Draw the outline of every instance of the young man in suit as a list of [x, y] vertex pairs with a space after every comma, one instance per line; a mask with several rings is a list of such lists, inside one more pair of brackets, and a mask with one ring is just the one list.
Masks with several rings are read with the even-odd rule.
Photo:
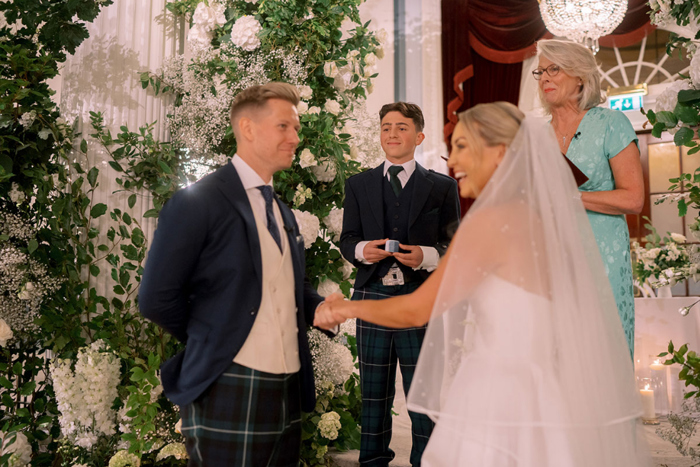
[[[450, 177], [424, 169], [414, 159], [415, 148], [424, 140], [422, 111], [414, 104], [399, 102], [383, 106], [380, 112], [381, 144], [387, 160], [377, 168], [351, 177], [346, 181], [341, 253], [358, 268], [353, 300], [378, 299], [410, 293], [419, 287], [445, 253], [459, 221], [460, 213], [457, 183]], [[395, 454], [389, 447], [391, 436], [391, 410], [394, 398], [397, 359], [401, 369], [404, 391], [408, 393], [426, 327], [396, 330], [357, 320], [357, 333], [361, 387], [363, 400], [360, 462], [362, 466], [387, 466]], [[415, 467], [420, 465], [422, 454], [434, 425], [426, 415], [409, 412], [412, 424], [411, 464]], [[392, 253], [385, 248], [388, 240], [398, 241], [400, 250]]]
[[166, 395], [181, 408], [182, 426], [191, 466], [298, 466], [301, 439], [300, 410], [312, 411], [315, 404], [314, 378], [306, 332], [322, 299], [305, 279], [304, 243], [292, 212], [275, 195], [272, 186], [273, 173], [291, 166], [299, 140], [298, 93], [295, 87], [282, 83], [270, 83], [242, 90], [231, 106], [230, 115], [238, 150], [231, 162], [193, 185], [176, 193], [162, 210], [144, 272], [139, 297], [140, 312], [186, 344], [185, 350], [162, 365], [162, 379]]

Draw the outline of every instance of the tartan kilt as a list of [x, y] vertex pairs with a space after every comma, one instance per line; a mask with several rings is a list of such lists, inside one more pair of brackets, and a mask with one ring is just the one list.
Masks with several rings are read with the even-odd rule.
[[181, 407], [182, 431], [190, 460], [187, 466], [226, 467], [298, 467], [301, 439], [300, 381], [299, 374], [272, 374], [251, 369], [234, 363], [193, 403]]

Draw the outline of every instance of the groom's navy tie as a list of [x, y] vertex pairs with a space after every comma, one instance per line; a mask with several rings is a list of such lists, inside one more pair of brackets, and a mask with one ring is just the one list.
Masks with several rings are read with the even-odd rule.
[[272, 187], [266, 185], [256, 187], [261, 191], [261, 192], [265, 201], [267, 225], [269, 232], [282, 252], [282, 246], [280, 233], [274, 214], [273, 207], [274, 193]]

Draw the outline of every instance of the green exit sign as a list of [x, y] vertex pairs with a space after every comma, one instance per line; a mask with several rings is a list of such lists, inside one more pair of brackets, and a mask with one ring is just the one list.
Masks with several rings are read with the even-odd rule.
[[612, 96], [608, 98], [608, 104], [610, 109], [625, 111], [638, 110], [643, 107], [643, 94], [626, 94], [624, 95]]

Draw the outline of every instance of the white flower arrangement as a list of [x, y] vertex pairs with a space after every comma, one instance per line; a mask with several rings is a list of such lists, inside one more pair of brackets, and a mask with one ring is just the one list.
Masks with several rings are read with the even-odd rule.
[[325, 102], [324, 109], [327, 112], [332, 113], [330, 114], [336, 115], [340, 114], [342, 110], [341, 105], [335, 100], [330, 99]]
[[225, 6], [217, 2], [211, 1], [209, 6], [204, 1], [198, 4], [192, 18], [193, 24], [188, 34], [188, 42], [195, 47], [205, 47], [209, 46], [213, 37], [213, 31], [218, 27], [226, 24], [225, 11]]
[[325, 386], [329, 382], [336, 386], [344, 384], [355, 369], [351, 352], [347, 347], [338, 341], [332, 340], [316, 329], [311, 329], [308, 333], [316, 384], [316, 394], [318, 395], [327, 391]]
[[654, 112], [665, 111], [672, 112], [676, 106], [678, 99], [678, 92], [682, 90], [692, 89], [691, 84], [686, 80], [676, 80], [669, 86], [657, 97]]
[[380, 122], [378, 115], [370, 115], [364, 102], [355, 103], [348, 115], [349, 119], [345, 124], [344, 132], [351, 135], [349, 159], [359, 162], [363, 168], [374, 168], [383, 162], [385, 156], [380, 144], [379, 131]]
[[320, 222], [318, 218], [313, 214], [309, 212], [293, 209], [292, 211], [299, 227], [300, 232], [304, 240], [304, 244], [307, 249], [315, 242], [319, 234]]
[[260, 46], [261, 42], [257, 35], [262, 29], [261, 24], [252, 16], [244, 15], [235, 22], [231, 30], [231, 41], [237, 46], [248, 52], [252, 52]]
[[333, 208], [327, 216], [323, 220], [323, 222], [331, 236], [334, 241], [340, 241], [340, 235], [342, 232], [344, 209]]
[[134, 454], [130, 453], [126, 450], [120, 450], [109, 460], [108, 467], [140, 467], [141, 463], [139, 458]]
[[26, 197], [24, 193], [19, 189], [19, 185], [17, 183], [13, 182], [11, 186], [11, 190], [8, 194], [10, 198], [13, 203], [20, 204], [25, 201]]
[[111, 407], [118, 394], [117, 388], [121, 377], [121, 362], [117, 355], [106, 349], [105, 341], [99, 340], [79, 350], [75, 365], [75, 370], [71, 369], [71, 360], [55, 360], [50, 365], [50, 374], [53, 381], [60, 416], [59, 421], [63, 435], [75, 445], [88, 448], [95, 444], [100, 436], [110, 436], [116, 434], [116, 411]]
[[304, 148], [299, 156], [299, 163], [302, 168], [307, 168], [312, 167], [318, 165], [316, 158], [316, 156], [312, 153], [310, 149]]
[[311, 189], [306, 187], [302, 184], [299, 184], [296, 189], [293, 199], [293, 203], [294, 207], [299, 207], [305, 203], [307, 199], [310, 199], [313, 195]]
[[36, 111], [33, 110], [28, 112], [23, 113], [19, 120], [20, 125], [26, 129], [29, 129], [33, 123], [36, 118]]
[[340, 292], [340, 288], [337, 283], [329, 279], [323, 279], [319, 284], [317, 290], [318, 294], [325, 298], [335, 293]]
[[307, 85], [298, 85], [297, 88], [299, 92], [300, 96], [301, 99], [308, 100], [312, 98], [313, 96], [313, 91], [311, 87]]
[[324, 75], [330, 78], [334, 78], [338, 75], [339, 71], [339, 70], [336, 63], [334, 62], [326, 62], [324, 65]]
[[299, 115], [302, 115], [308, 112], [309, 107], [307, 103], [303, 101], [299, 101], [299, 102], [297, 105], [297, 111]]
[[337, 170], [335, 165], [332, 161], [328, 160], [324, 160], [318, 165], [310, 168], [313, 174], [314, 174], [319, 182], [328, 183], [334, 181], [337, 174]]
[[156, 462], [167, 458], [168, 457], [173, 457], [178, 460], [188, 459], [188, 457], [185, 445], [182, 443], [170, 443], [161, 449], [158, 453], [156, 457]]
[[322, 436], [330, 440], [334, 440], [338, 437], [339, 431], [342, 426], [340, 420], [340, 415], [336, 412], [332, 411], [326, 413], [321, 416], [321, 419], [318, 424], [318, 428]]

